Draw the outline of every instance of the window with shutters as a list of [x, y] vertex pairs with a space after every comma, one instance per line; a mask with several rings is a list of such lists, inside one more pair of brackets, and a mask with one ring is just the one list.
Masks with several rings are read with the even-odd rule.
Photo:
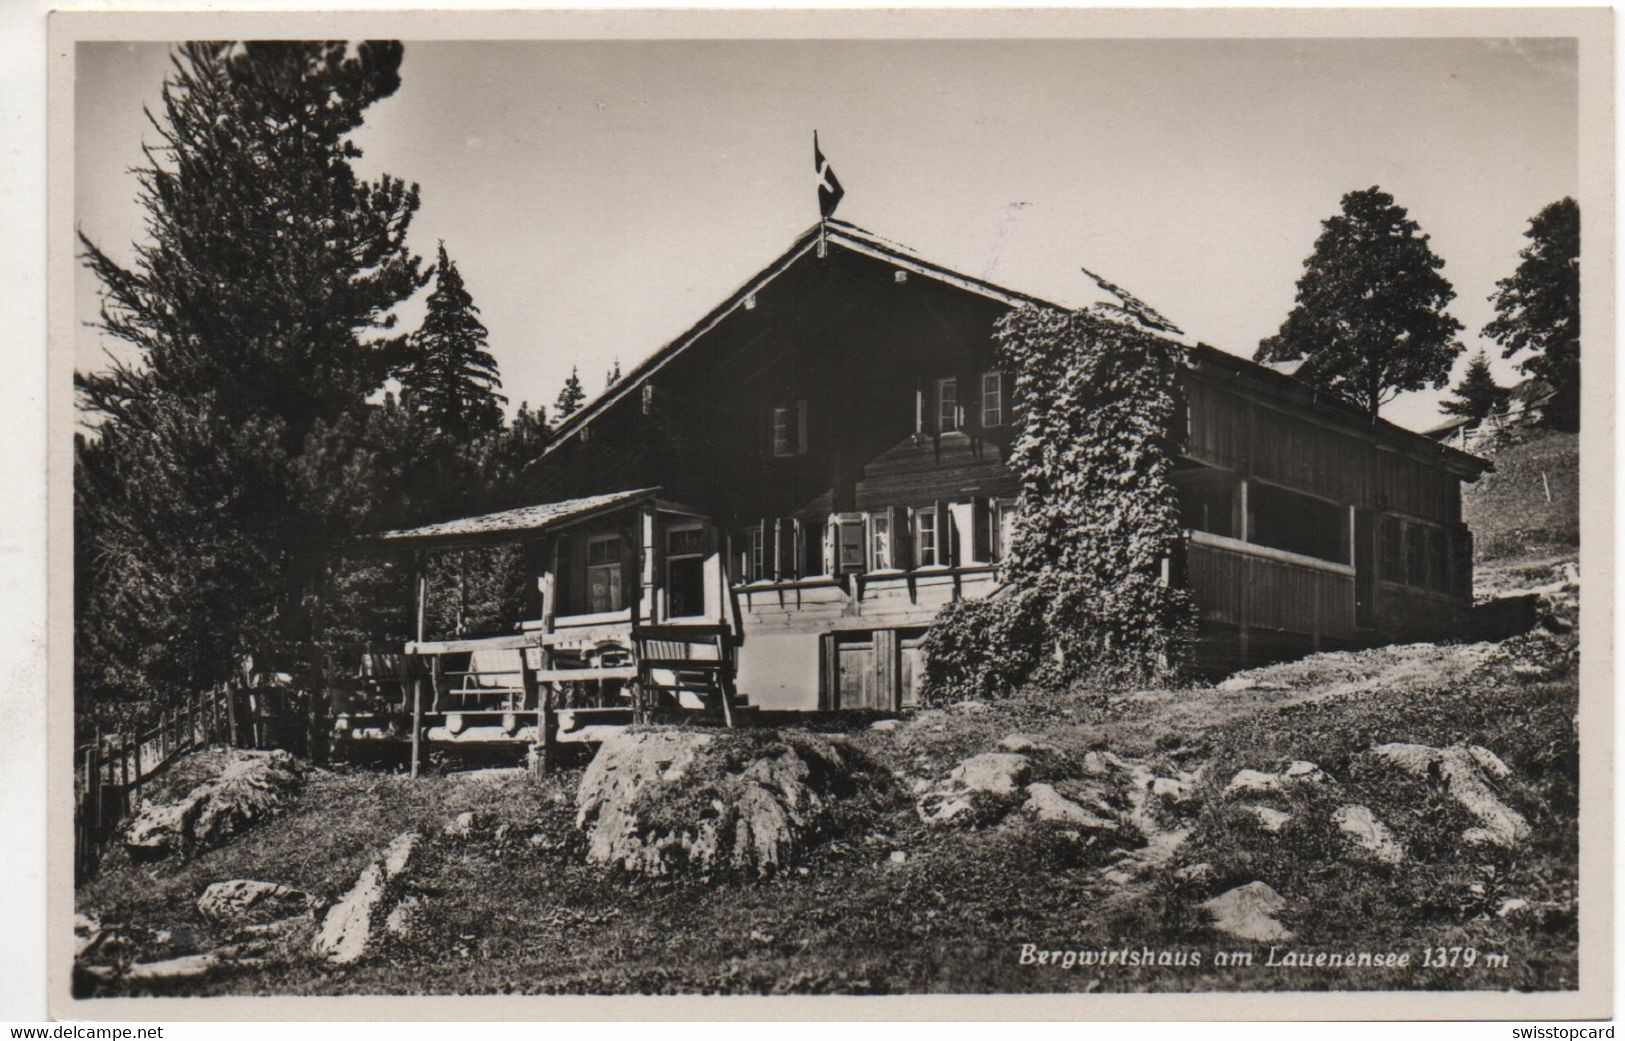
[[997, 428], [1004, 424], [1004, 411], [1002, 373], [995, 371], [988, 371], [981, 374], [981, 427], [986, 428]]
[[990, 563], [1001, 563], [1009, 558], [1015, 512], [1015, 503], [1008, 500], [992, 500], [987, 511], [987, 521], [989, 528], [986, 540]]
[[936, 380], [937, 432], [942, 433], [958, 431], [961, 425], [960, 420], [957, 380], [954, 376]]
[[771, 416], [772, 454], [776, 457], [791, 457], [803, 455], [807, 452], [807, 407], [805, 401], [773, 405]]
[[919, 508], [913, 512], [914, 542], [914, 559], [916, 566], [922, 567], [933, 566], [939, 563], [939, 553], [937, 523], [937, 514], [934, 507]]

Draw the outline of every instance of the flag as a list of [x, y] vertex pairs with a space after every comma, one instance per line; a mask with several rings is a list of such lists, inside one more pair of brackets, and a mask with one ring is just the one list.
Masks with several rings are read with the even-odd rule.
[[844, 190], [828, 161], [823, 155], [818, 145], [817, 133], [815, 130], [815, 171], [818, 181], [818, 199], [821, 218], [830, 218], [844, 195]]

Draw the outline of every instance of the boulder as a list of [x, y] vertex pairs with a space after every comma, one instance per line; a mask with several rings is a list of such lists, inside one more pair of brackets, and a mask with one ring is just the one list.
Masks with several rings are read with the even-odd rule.
[[404, 872], [420, 838], [417, 832], [405, 832], [393, 839], [380, 856], [363, 870], [352, 887], [328, 911], [312, 942], [312, 948], [317, 955], [334, 964], [352, 963], [366, 954], [374, 940], [375, 920], [380, 909], [390, 897], [396, 881]]
[[1043, 753], [1053, 753], [1059, 750], [1054, 746], [1031, 735], [1020, 733], [1013, 733], [1006, 736], [999, 741], [998, 746], [1002, 751], [1014, 753], [1036, 752]]
[[443, 827], [442, 832], [447, 838], [466, 839], [473, 835], [477, 826], [477, 814], [473, 811], [465, 811], [450, 819]]
[[1507, 848], [1515, 847], [1529, 837], [1531, 829], [1524, 817], [1501, 800], [1492, 789], [1480, 760], [1467, 746], [1458, 744], [1442, 749], [1417, 744], [1393, 743], [1374, 747], [1371, 752], [1375, 758], [1442, 789], [1464, 810], [1478, 821], [1478, 826], [1463, 833], [1463, 842], [1470, 844], [1488, 843]]
[[1249, 804], [1242, 807], [1254, 820], [1262, 830], [1272, 834], [1279, 833], [1292, 818], [1290, 814], [1270, 807], [1253, 804]]
[[949, 775], [949, 781], [970, 791], [1001, 795], [1014, 795], [1031, 774], [1031, 760], [1024, 755], [1004, 752], [990, 752], [973, 756], [961, 762]]
[[[763, 877], [790, 868], [817, 834], [837, 793], [854, 786], [854, 772], [866, 772], [855, 748], [845, 741], [786, 731], [719, 734], [671, 729], [616, 732], [605, 740], [585, 772], [577, 790], [577, 827], [588, 832], [588, 861], [650, 875], [663, 875], [682, 869], [705, 871], [725, 869]], [[886, 783], [878, 774], [861, 783]]]
[[125, 841], [133, 857], [150, 860], [174, 853], [214, 848], [277, 811], [289, 795], [302, 786], [305, 771], [299, 761], [285, 751], [233, 750], [197, 753], [215, 771], [213, 777], [195, 786], [179, 798], [145, 802], [127, 830]]
[[1022, 808], [1024, 813], [1041, 822], [1067, 825], [1093, 831], [1115, 830], [1116, 826], [1114, 822], [1098, 815], [1059, 793], [1053, 786], [1043, 783], [1035, 783], [1027, 787], [1027, 798]]
[[870, 730], [880, 732], [887, 732], [897, 730], [901, 725], [901, 721], [895, 718], [879, 720], [871, 724]]
[[1367, 806], [1353, 804], [1339, 807], [1333, 814], [1332, 821], [1351, 841], [1356, 848], [1371, 859], [1388, 864], [1399, 864], [1405, 859], [1405, 850], [1388, 827], [1379, 820]]
[[916, 801], [916, 812], [922, 822], [931, 827], [968, 826], [978, 823], [984, 816], [982, 809], [969, 791], [938, 790], [928, 792]]
[[389, 938], [398, 942], [409, 940], [418, 933], [421, 927], [423, 914], [421, 898], [414, 896], [407, 896], [398, 902], [385, 918], [384, 931]]
[[1194, 800], [1196, 791], [1191, 783], [1181, 779], [1165, 777], [1159, 777], [1153, 780], [1150, 790], [1152, 796], [1172, 806], [1179, 807], [1189, 806]]
[[1497, 755], [1488, 749], [1478, 745], [1468, 745], [1467, 751], [1481, 771], [1496, 780], [1504, 780], [1510, 776], [1511, 770]]
[[1259, 795], [1276, 793], [1293, 786], [1325, 784], [1330, 779], [1315, 763], [1300, 760], [1291, 763], [1279, 773], [1270, 773], [1253, 769], [1244, 769], [1237, 772], [1224, 789], [1224, 795]]
[[1286, 905], [1286, 900], [1264, 882], [1255, 881], [1230, 890], [1198, 905], [1210, 915], [1214, 929], [1237, 938], [1266, 943], [1283, 942], [1291, 939], [1293, 935], [1275, 917]]
[[247, 879], [212, 882], [197, 901], [197, 909], [202, 916], [214, 923], [243, 925], [269, 922], [300, 914], [309, 909], [310, 901], [307, 894], [297, 889], [271, 882]]

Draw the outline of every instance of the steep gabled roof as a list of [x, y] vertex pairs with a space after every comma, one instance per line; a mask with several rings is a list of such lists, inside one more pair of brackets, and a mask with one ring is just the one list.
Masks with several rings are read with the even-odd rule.
[[[830, 219], [803, 232], [792, 245], [676, 339], [669, 342], [562, 423], [543, 450], [544, 458], [645, 382], [820, 243], [857, 253], [1013, 307], [1029, 305], [1072, 311], [1069, 306], [987, 281], [926, 260], [910, 248], [843, 221]], [[1089, 307], [1119, 320], [1136, 320], [1152, 332], [1189, 350], [1193, 357], [1257, 378], [1267, 385], [1287, 391], [1292, 398], [1339, 415], [1345, 425], [1378, 433], [1418, 450], [1425, 449], [1450, 469], [1474, 477], [1492, 467], [1488, 462], [1378, 417], [1371, 417], [1351, 404], [1329, 397], [1280, 370], [1191, 339], [1135, 297], [1087, 269], [1082, 269], [1108, 296]]]

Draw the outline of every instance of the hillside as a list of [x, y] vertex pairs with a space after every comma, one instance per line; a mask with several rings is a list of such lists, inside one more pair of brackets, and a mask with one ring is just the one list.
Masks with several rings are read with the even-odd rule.
[[[793, 865], [762, 880], [708, 867], [651, 877], [589, 863], [592, 842], [577, 825], [580, 765], [539, 782], [510, 769], [418, 779], [347, 769], [313, 772], [277, 815], [217, 848], [145, 864], [114, 850], [78, 898], [87, 920], [81, 993], [241, 994], [627, 992], [828, 993], [1355, 989], [1562, 989], [1576, 986], [1578, 778], [1574, 439], [1544, 434], [1496, 455], [1497, 471], [1467, 495], [1483, 581], [1496, 589], [1544, 587], [1545, 626], [1501, 643], [1422, 644], [1327, 654], [1240, 674], [1219, 685], [1102, 693], [1034, 691], [1000, 704], [968, 702], [898, 720], [850, 720], [804, 741], [836, 747], [846, 777], [820, 778], [822, 825], [807, 829]], [[339, 964], [311, 956], [310, 933], [387, 846], [409, 832], [422, 836], [390, 894], [405, 911], [359, 958]], [[748, 735], [716, 741], [718, 754], [637, 795], [637, 842], [663, 829], [703, 829], [728, 778], [756, 774], [773, 739]], [[211, 882], [258, 879], [300, 889], [315, 906], [284, 939], [201, 915], [196, 904]], [[1406, 964], [1284, 967], [1287, 953], [1406, 956]], [[130, 964], [176, 957], [192, 971], [181, 982], [131, 979]], [[1223, 930], [1222, 902], [1240, 891], [1255, 901], [1244, 924]], [[1225, 952], [1251, 954], [1252, 966], [1216, 966]], [[176, 791], [201, 777], [197, 764], [177, 773]], [[239, 952], [203, 964], [198, 952]]]

